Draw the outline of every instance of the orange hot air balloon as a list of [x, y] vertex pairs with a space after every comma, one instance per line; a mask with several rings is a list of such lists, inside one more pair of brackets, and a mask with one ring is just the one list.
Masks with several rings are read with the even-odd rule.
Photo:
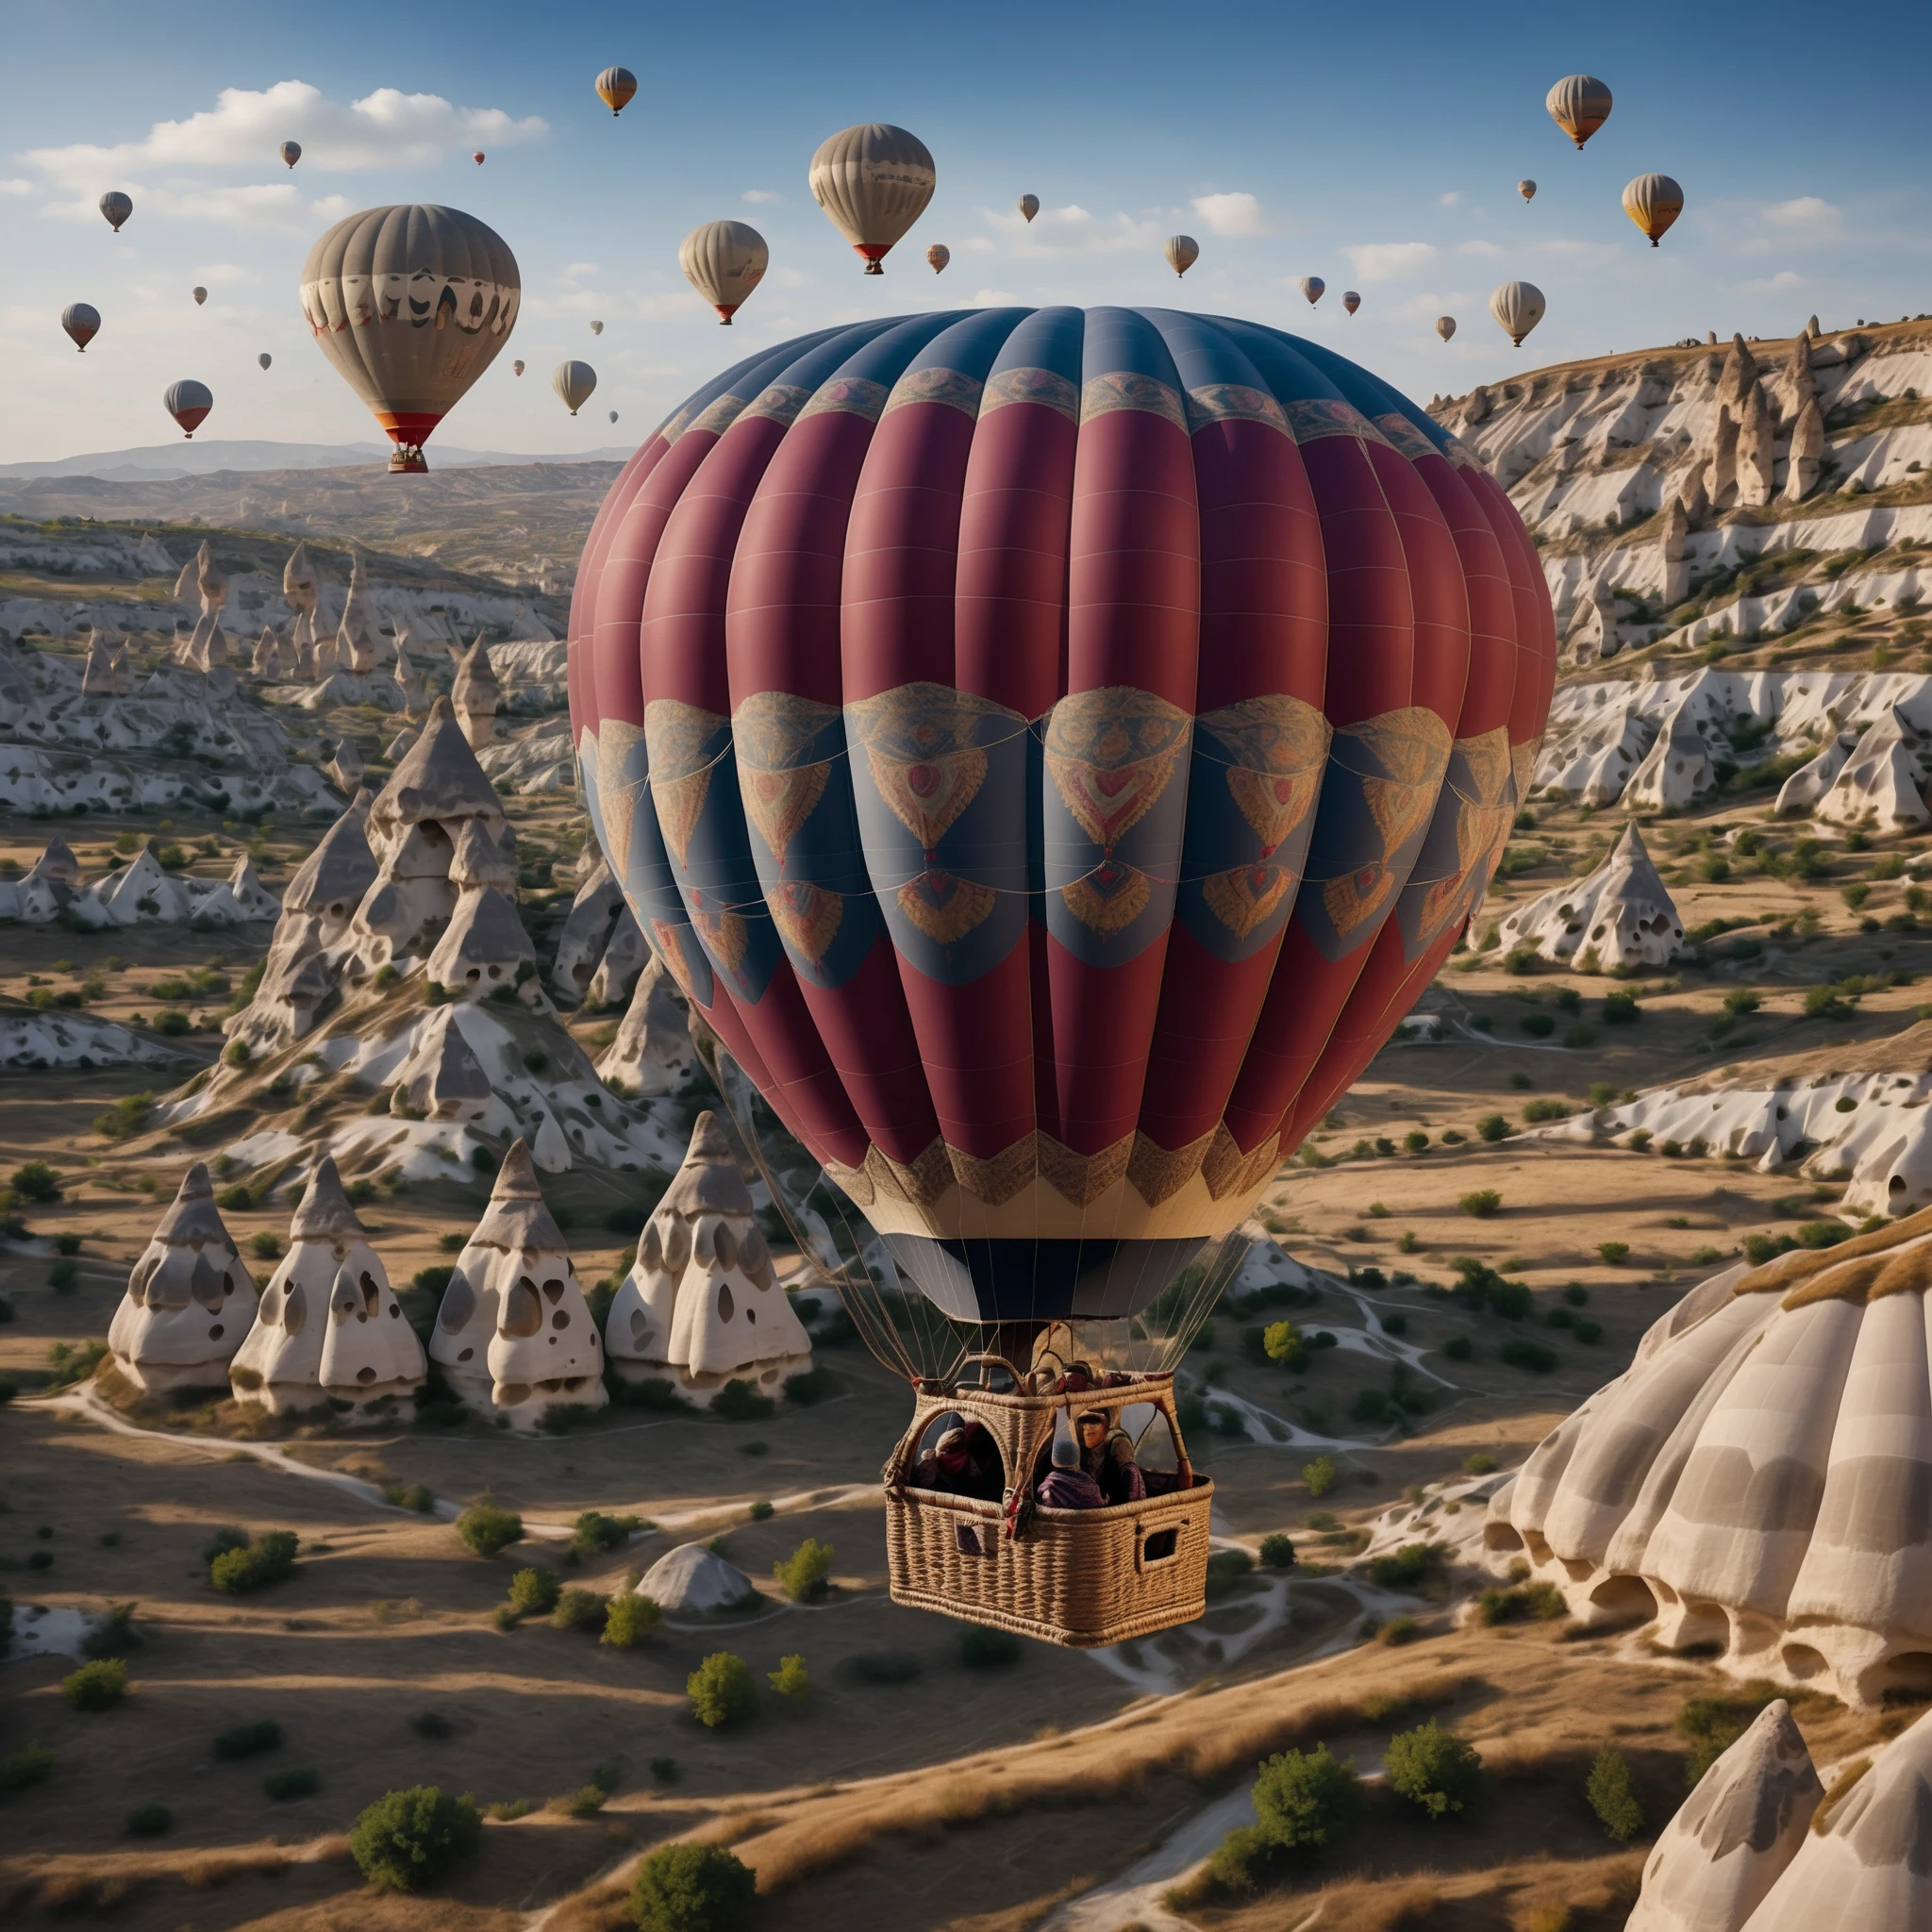
[[75, 302], [68, 306], [62, 312], [60, 323], [63, 329], [75, 342], [78, 352], [84, 353], [88, 343], [99, 330], [102, 322], [98, 310], [86, 302]]
[[1656, 248], [1661, 238], [1680, 216], [1684, 204], [1684, 192], [1676, 180], [1663, 174], [1651, 173], [1638, 176], [1626, 185], [1622, 199], [1624, 210]]
[[185, 439], [192, 440], [193, 431], [208, 416], [213, 406], [212, 393], [205, 385], [195, 379], [180, 379], [169, 386], [163, 396], [164, 408], [183, 430]]
[[1612, 95], [1607, 84], [1589, 75], [1570, 75], [1552, 86], [1546, 97], [1546, 108], [1554, 121], [1571, 137], [1579, 152], [1593, 133], [1607, 120], [1612, 108]]
[[936, 274], [942, 272], [950, 262], [950, 250], [944, 243], [934, 243], [928, 247], [925, 258], [929, 265]]
[[613, 65], [602, 71], [596, 79], [595, 90], [598, 95], [610, 109], [614, 119], [636, 94], [638, 86], [634, 74], [621, 65]]

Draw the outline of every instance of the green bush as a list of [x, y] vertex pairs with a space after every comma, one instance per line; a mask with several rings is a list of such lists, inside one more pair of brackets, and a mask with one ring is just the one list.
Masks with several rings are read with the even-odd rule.
[[1401, 1546], [1395, 1553], [1376, 1558], [1370, 1566], [1372, 1580], [1381, 1589], [1413, 1591], [1431, 1576], [1440, 1574], [1446, 1553], [1445, 1547], [1438, 1544], [1411, 1543]]
[[214, 1756], [222, 1759], [240, 1759], [279, 1747], [284, 1736], [281, 1725], [274, 1720], [261, 1719], [238, 1725], [217, 1735], [213, 1741]]
[[44, 1160], [28, 1161], [15, 1171], [9, 1184], [13, 1193], [23, 1201], [35, 1205], [48, 1205], [62, 1198], [61, 1174]]
[[1522, 1336], [1511, 1336], [1503, 1342], [1499, 1350], [1499, 1358], [1507, 1364], [1538, 1373], [1548, 1373], [1557, 1366], [1557, 1357], [1553, 1350], [1541, 1343]]
[[648, 1527], [643, 1518], [633, 1515], [616, 1516], [594, 1510], [582, 1512], [575, 1521], [571, 1550], [581, 1559], [621, 1549], [639, 1531]]
[[675, 1843], [660, 1847], [643, 1860], [628, 1900], [630, 1916], [641, 1932], [740, 1932], [750, 1924], [756, 1892], [756, 1874], [729, 1851], [720, 1846]]
[[767, 1419], [774, 1412], [775, 1403], [772, 1397], [758, 1393], [749, 1382], [735, 1378], [725, 1382], [713, 1398], [710, 1406], [711, 1413], [730, 1422], [748, 1422]]
[[810, 1701], [812, 1687], [808, 1673], [802, 1655], [792, 1654], [782, 1657], [778, 1670], [767, 1674], [767, 1681], [779, 1695], [795, 1706], [801, 1706]]
[[583, 1588], [570, 1588], [561, 1591], [550, 1618], [553, 1627], [561, 1630], [586, 1632], [601, 1632], [608, 1617], [608, 1599], [601, 1593]]
[[634, 1648], [658, 1630], [663, 1620], [662, 1608], [654, 1599], [632, 1591], [618, 1593], [610, 1599], [600, 1641], [616, 1648], [626, 1649]]
[[137, 1605], [131, 1601], [113, 1605], [90, 1626], [82, 1641], [83, 1656], [90, 1659], [125, 1657], [131, 1649], [140, 1647], [142, 1641], [132, 1625]]
[[1610, 1839], [1621, 1845], [1644, 1830], [1644, 1811], [1626, 1760], [1616, 1751], [1607, 1747], [1598, 1752], [1586, 1784], [1586, 1798]]
[[1254, 1567], [1254, 1557], [1245, 1549], [1218, 1550], [1208, 1557], [1206, 1578], [1206, 1595], [1211, 1600], [1225, 1596]]
[[1603, 1262], [1612, 1266], [1621, 1265], [1629, 1256], [1630, 1244], [1621, 1241], [1609, 1241], [1599, 1244], [1598, 1252]]
[[520, 1515], [485, 1503], [472, 1506], [456, 1520], [455, 1529], [464, 1545], [480, 1557], [491, 1557], [524, 1538], [523, 1521]]
[[1641, 1016], [1641, 1010], [1633, 994], [1619, 991], [1608, 994], [1604, 998], [1601, 1017], [1607, 1024], [1634, 1024]]
[[1424, 1724], [1392, 1738], [1384, 1760], [1391, 1789], [1438, 1819], [1466, 1809], [1476, 1801], [1481, 1790], [1481, 1758], [1472, 1744], [1453, 1733], [1441, 1730], [1433, 1718]]
[[966, 1624], [960, 1631], [960, 1657], [962, 1664], [969, 1668], [988, 1668], [1004, 1667], [1018, 1663], [1023, 1656], [1023, 1648], [1018, 1637], [1008, 1631], [975, 1624]]
[[1324, 1742], [1311, 1752], [1290, 1750], [1266, 1759], [1260, 1766], [1252, 1795], [1258, 1824], [1273, 1843], [1289, 1851], [1324, 1851], [1348, 1831], [1359, 1816], [1363, 1800], [1361, 1783], [1352, 1765], [1333, 1757]]
[[1491, 1113], [1476, 1122], [1476, 1132], [1483, 1141], [1492, 1143], [1501, 1141], [1509, 1136], [1510, 1128], [1507, 1120], [1501, 1113]]
[[272, 1774], [262, 1781], [264, 1793], [273, 1801], [289, 1802], [311, 1795], [320, 1790], [322, 1783], [318, 1770], [308, 1767]]
[[790, 1557], [774, 1565], [774, 1577], [785, 1595], [794, 1602], [808, 1603], [821, 1600], [827, 1591], [834, 1552], [833, 1547], [808, 1537]]
[[410, 1890], [434, 1881], [480, 1848], [483, 1823], [475, 1802], [467, 1796], [453, 1797], [433, 1785], [388, 1791], [359, 1813], [350, 1833], [350, 1849], [366, 1881], [376, 1890]]
[[1489, 1627], [1533, 1619], [1552, 1622], [1567, 1615], [1567, 1607], [1557, 1585], [1544, 1581], [1512, 1589], [1491, 1588], [1481, 1592], [1476, 1601], [1477, 1621]]
[[1414, 1617], [1401, 1613], [1380, 1627], [1378, 1634], [1379, 1641], [1388, 1646], [1396, 1647], [1413, 1641], [1419, 1633], [1419, 1627]]
[[1492, 1188], [1472, 1191], [1458, 1198], [1457, 1206], [1461, 1212], [1474, 1218], [1492, 1218], [1502, 1208], [1502, 1194]]
[[1289, 1569], [1294, 1567], [1296, 1560], [1295, 1549], [1291, 1539], [1284, 1533], [1274, 1533], [1262, 1538], [1259, 1547], [1260, 1560], [1269, 1568]]
[[687, 1679], [687, 1694], [692, 1715], [709, 1729], [728, 1727], [750, 1718], [757, 1709], [757, 1691], [753, 1673], [743, 1659], [726, 1651], [708, 1655]]
[[167, 1807], [156, 1802], [149, 1802], [136, 1807], [128, 1813], [125, 1822], [125, 1829], [128, 1836], [142, 1837], [158, 1836], [169, 1831], [173, 1823], [173, 1813]]
[[1449, 1358], [1459, 1361], [1468, 1361], [1474, 1357], [1474, 1343], [1468, 1336], [1456, 1336], [1448, 1340], [1443, 1345], [1442, 1353]]
[[1208, 1887], [1218, 1893], [1242, 1895], [1254, 1892], [1268, 1871], [1280, 1857], [1280, 1851], [1261, 1825], [1240, 1826], [1226, 1834], [1208, 1860], [1205, 1874]]
[[409, 1486], [394, 1483], [384, 1485], [384, 1499], [393, 1507], [426, 1515], [434, 1514], [436, 1498], [432, 1490], [425, 1484], [420, 1482]]
[[555, 1573], [538, 1566], [531, 1566], [515, 1572], [510, 1581], [508, 1599], [509, 1607], [518, 1616], [547, 1615], [556, 1608], [560, 1591], [560, 1583]]
[[53, 1774], [57, 1762], [56, 1752], [36, 1742], [0, 1760], [0, 1795], [13, 1794], [48, 1780]]
[[61, 1690], [68, 1705], [77, 1711], [97, 1712], [111, 1708], [122, 1701], [127, 1690], [126, 1665], [121, 1658], [106, 1658], [84, 1664], [61, 1680]]
[[1286, 1368], [1297, 1369], [1307, 1361], [1307, 1351], [1303, 1337], [1297, 1325], [1291, 1321], [1282, 1320], [1267, 1325], [1262, 1332], [1263, 1352], [1270, 1361]]
[[268, 1530], [245, 1547], [231, 1547], [214, 1557], [210, 1564], [210, 1582], [217, 1591], [232, 1594], [243, 1593], [283, 1579], [293, 1571], [299, 1540], [293, 1532]]
[[1323, 1454], [1301, 1467], [1301, 1476], [1309, 1496], [1313, 1499], [1319, 1499], [1335, 1488], [1341, 1478], [1341, 1469], [1332, 1457]]
[[575, 1791], [552, 1799], [546, 1808], [555, 1813], [576, 1819], [593, 1817], [603, 1809], [609, 1794], [594, 1781], [578, 1788]]
[[819, 1367], [789, 1376], [783, 1384], [783, 1394], [788, 1401], [802, 1407], [814, 1405], [827, 1398], [836, 1389], [836, 1381], [828, 1370]]

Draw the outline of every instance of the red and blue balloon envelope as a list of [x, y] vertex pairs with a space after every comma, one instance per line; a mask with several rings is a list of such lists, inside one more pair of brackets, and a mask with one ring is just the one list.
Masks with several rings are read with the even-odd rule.
[[569, 632], [572, 724], [595, 830], [640, 921], [703, 1022], [930, 1303], [955, 1322], [1017, 1327], [1135, 1316], [1249, 1213], [1282, 1160], [1363, 1070], [1438, 969], [1483, 893], [1527, 782], [1555, 682], [1555, 624], [1532, 543], [1501, 489], [1457, 441], [1376, 377], [1317, 345], [1261, 325], [1155, 309], [1006, 308], [865, 321], [761, 351], [698, 391], [628, 461], [599, 513], [580, 566]]

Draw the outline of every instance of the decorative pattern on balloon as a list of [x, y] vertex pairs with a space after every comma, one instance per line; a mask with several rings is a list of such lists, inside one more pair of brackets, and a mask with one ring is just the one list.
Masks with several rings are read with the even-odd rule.
[[1081, 388], [1079, 420], [1082, 425], [1115, 410], [1129, 409], [1158, 415], [1185, 432], [1189, 427], [1187, 411], [1182, 396], [1173, 388], [1142, 374], [1122, 371], [1088, 379]]
[[988, 380], [979, 411], [981, 421], [996, 409], [1015, 403], [1035, 403], [1050, 408], [1072, 422], [1080, 420], [1080, 391], [1067, 376], [1050, 369], [1024, 367], [997, 371]]

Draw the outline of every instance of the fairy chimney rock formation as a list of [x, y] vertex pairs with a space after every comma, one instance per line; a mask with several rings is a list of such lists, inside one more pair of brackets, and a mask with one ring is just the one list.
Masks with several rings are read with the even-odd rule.
[[285, 675], [282, 641], [275, 626], [264, 626], [255, 647], [250, 667], [254, 675], [266, 681], [279, 680]]
[[328, 1406], [332, 1412], [366, 1416], [421, 1387], [426, 1374], [423, 1348], [405, 1318], [381, 1261], [343, 1191], [336, 1162], [325, 1154], [313, 1173], [291, 1223], [291, 1247], [277, 1266], [257, 1307], [254, 1324], [228, 1370], [237, 1401], [257, 1403], [273, 1415]]
[[584, 995], [584, 1005], [592, 1009], [616, 1007], [629, 1001], [640, 975], [651, 958], [649, 946], [628, 905], [622, 908], [596, 970]]
[[451, 701], [469, 745], [479, 750], [491, 741], [495, 715], [501, 706], [502, 692], [480, 631], [470, 648], [459, 659], [452, 690]]
[[1774, 470], [1775, 427], [1770, 403], [1763, 387], [1754, 381], [1743, 402], [1737, 454], [1740, 503], [1747, 507], [1762, 507], [1772, 502], [1775, 493]]
[[641, 1236], [635, 1262], [612, 1301], [606, 1326], [607, 1350], [619, 1375], [634, 1380], [666, 1376], [699, 1407], [708, 1407], [728, 1381], [739, 1379], [766, 1393], [810, 1366], [810, 1342], [780, 1285], [728, 1140], [715, 1114], [700, 1113], [686, 1158]]
[[595, 868], [578, 888], [561, 932], [550, 976], [553, 990], [573, 1003], [582, 998], [595, 972], [623, 905], [622, 893], [601, 856]]
[[1783, 498], [1792, 503], [1803, 501], [1817, 488], [1821, 477], [1825, 448], [1825, 434], [1822, 408], [1815, 393], [1804, 398], [1792, 426], [1789, 447]]
[[220, 1387], [250, 1324], [256, 1299], [255, 1285], [216, 1209], [208, 1167], [198, 1162], [192, 1166], [131, 1273], [127, 1289], [109, 1325], [108, 1347], [121, 1373], [139, 1389], [153, 1392], [187, 1388]]
[[285, 567], [283, 577], [283, 597], [294, 615], [290, 642], [293, 661], [289, 670], [297, 678], [312, 678], [315, 675], [315, 619], [319, 593], [316, 575], [304, 541], [298, 541]]
[[1740, 1932], [1803, 1843], [1824, 1789], [1785, 1699], [1774, 1699], [1708, 1769], [1657, 1840], [1644, 1866], [1641, 1895], [1624, 1932]]
[[192, 564], [200, 604], [200, 615], [181, 657], [188, 667], [206, 673], [226, 667], [228, 660], [227, 641], [220, 627], [220, 615], [228, 591], [228, 578], [214, 560], [208, 542], [204, 539]]
[[529, 981], [529, 993], [536, 996], [534, 949], [514, 906], [496, 886], [464, 888], [448, 924], [428, 958], [427, 976], [456, 996], [472, 999], [486, 998], [502, 988], [522, 988]]
[[515, 1427], [536, 1427], [549, 1408], [566, 1404], [601, 1408], [609, 1401], [603, 1378], [603, 1350], [560, 1232], [544, 1206], [529, 1148], [519, 1139], [505, 1159], [488, 1208], [456, 1265], [440, 1307], [429, 1352], [454, 1388], [484, 1413], [508, 1418]]
[[1497, 928], [1500, 945], [1508, 950], [1527, 943], [1542, 958], [1566, 964], [1593, 952], [1599, 971], [1664, 965], [1683, 948], [1684, 929], [1679, 913], [1647, 853], [1637, 825], [1630, 824], [1605, 863], [1585, 879], [1569, 882], [1543, 894], [1502, 920]]
[[337, 741], [328, 773], [341, 791], [352, 797], [361, 788], [365, 770], [359, 749], [353, 738], [344, 737]]
[[127, 694], [126, 658], [125, 642], [112, 632], [93, 625], [88, 654], [84, 665], [81, 689], [83, 696], [112, 696]]
[[655, 955], [651, 955], [640, 976], [616, 1037], [596, 1068], [601, 1078], [642, 1098], [686, 1091], [697, 1076], [697, 1058], [691, 1044], [685, 1004], [670, 973]]
[[336, 639], [337, 668], [354, 675], [365, 675], [375, 668], [380, 650], [378, 614], [364, 574], [362, 554], [358, 546], [352, 550], [351, 577]]
[[1711, 509], [1721, 511], [1736, 507], [1739, 491], [1738, 463], [1740, 424], [1729, 404], [1720, 403], [1714, 420], [1711, 452], [1705, 469], [1707, 493]]
[[1684, 504], [1675, 494], [1667, 499], [1660, 522], [1658, 543], [1662, 566], [1661, 606], [1667, 610], [1684, 602], [1689, 593], [1690, 575], [1689, 551], [1690, 518]]
[[410, 1048], [396, 1074], [391, 1103], [391, 1112], [408, 1118], [466, 1122], [480, 1120], [489, 1109], [494, 1091], [487, 1072], [457, 1024], [458, 1008], [449, 1005], [433, 1012], [418, 1030]]

